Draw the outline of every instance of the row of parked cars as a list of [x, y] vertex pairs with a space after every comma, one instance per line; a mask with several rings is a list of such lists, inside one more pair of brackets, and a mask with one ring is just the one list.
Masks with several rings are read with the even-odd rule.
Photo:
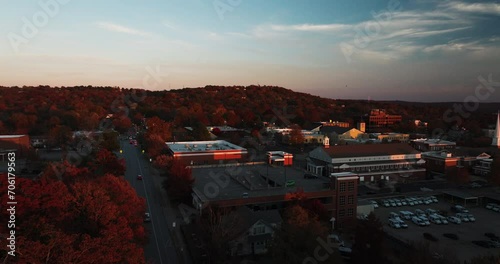
[[[385, 207], [391, 207], [410, 206], [421, 205], [423, 204], [428, 205], [432, 203], [437, 203], [438, 199], [434, 196], [430, 196], [426, 197], [409, 197], [403, 198], [385, 199], [381, 201], [382, 205]], [[372, 201], [372, 205], [373, 204], [376, 209], [379, 205], [375, 202], [377, 201]]]
[[491, 210], [496, 212], [500, 212], [500, 205], [499, 205], [495, 203], [489, 203], [486, 205], [486, 209]]
[[391, 227], [398, 228], [404, 227], [401, 222], [405, 223], [403, 219], [410, 220], [415, 224], [419, 226], [427, 226], [433, 223], [439, 225], [452, 223], [456, 224], [460, 224], [463, 222], [475, 222], [475, 218], [472, 214], [468, 213], [458, 213], [454, 216], [450, 216], [446, 217], [441, 214], [435, 209], [428, 208], [425, 211], [420, 209], [416, 209], [415, 212], [407, 211], [400, 211], [399, 213], [391, 212], [389, 215], [389, 224]]

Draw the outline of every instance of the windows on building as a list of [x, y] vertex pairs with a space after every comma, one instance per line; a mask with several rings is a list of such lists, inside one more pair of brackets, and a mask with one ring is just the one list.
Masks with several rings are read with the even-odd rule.
[[353, 191], [354, 189], [354, 182], [352, 181], [350, 182], [348, 182], [348, 191]]
[[352, 208], [348, 208], [347, 211], [347, 216], [353, 216], [354, 214], [354, 209]]
[[345, 192], [346, 190], [346, 184], [347, 183], [344, 182], [340, 183], [339, 191], [341, 192]]
[[339, 212], [339, 217], [341, 217], [345, 216], [345, 209], [340, 209]]
[[354, 203], [354, 196], [353, 195], [349, 195], [348, 198], [348, 204], [351, 205]]
[[265, 226], [263, 225], [257, 225], [259, 226], [255, 226], [253, 229], [253, 235], [255, 235], [264, 234], [265, 232]]
[[346, 196], [340, 196], [339, 199], [339, 204], [341, 205], [345, 205], [346, 200], [345, 197]]

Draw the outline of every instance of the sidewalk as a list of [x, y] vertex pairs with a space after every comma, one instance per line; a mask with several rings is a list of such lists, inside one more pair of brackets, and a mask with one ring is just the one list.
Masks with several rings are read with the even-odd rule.
[[[165, 202], [160, 205], [163, 207], [163, 213], [169, 224], [168, 228], [171, 236], [173, 245], [176, 249], [179, 263], [184, 264], [192, 264], [191, 258], [182, 234], [181, 232], [180, 225], [183, 221], [180, 213], [177, 208], [173, 208], [166, 192], [162, 187], [162, 181], [165, 179], [160, 176], [158, 171], [149, 164], [148, 167], [150, 175], [154, 182], [156, 188], [158, 189], [162, 196], [162, 200]], [[177, 223], [175, 227], [171, 226], [173, 222]]]

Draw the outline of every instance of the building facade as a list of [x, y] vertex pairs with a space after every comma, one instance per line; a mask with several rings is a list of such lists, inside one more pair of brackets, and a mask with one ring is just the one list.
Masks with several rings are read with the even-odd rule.
[[393, 126], [393, 125], [401, 123], [402, 119], [402, 115], [395, 115], [387, 114], [387, 112], [383, 109], [372, 109], [368, 118], [369, 122], [368, 123], [370, 129], [385, 128]]

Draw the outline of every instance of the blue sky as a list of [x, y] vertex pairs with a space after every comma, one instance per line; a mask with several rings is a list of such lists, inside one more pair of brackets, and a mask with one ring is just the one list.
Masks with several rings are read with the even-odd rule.
[[[487, 79], [490, 73], [494, 82], [500, 83], [500, 1], [435, 1], [431, 0], [399, 1], [395, 0], [365, 1], [324, 0], [319, 1], [209, 0], [153, 0], [149, 1], [115, 0], [97, 1], [65, 0], [11, 1], [3, 0], [0, 17], [0, 85], [44, 85], [61, 86], [84, 85], [105, 85], [127, 87], [142, 87], [149, 68], [160, 72], [158, 89], [197, 87], [208, 85], [274, 85], [331, 98], [425, 101], [462, 101], [469, 96], [473, 96], [481, 75]], [[500, 91], [483, 100], [500, 102]]]

